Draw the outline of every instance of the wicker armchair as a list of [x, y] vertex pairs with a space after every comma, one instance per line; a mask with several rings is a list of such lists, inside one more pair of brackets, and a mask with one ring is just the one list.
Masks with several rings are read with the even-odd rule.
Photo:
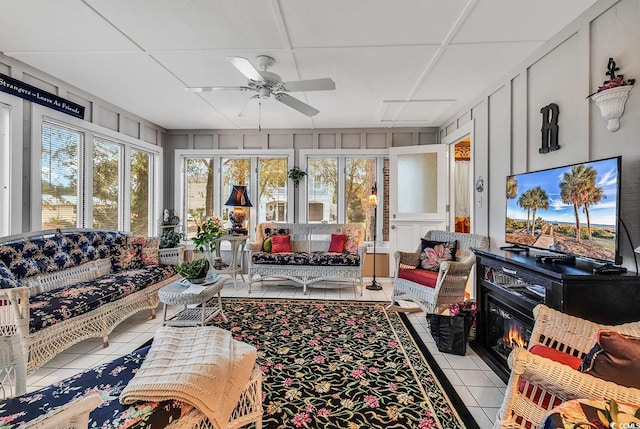
[[420, 245], [415, 252], [402, 252], [398, 251], [394, 253], [396, 264], [393, 290], [389, 309], [408, 311], [403, 307], [396, 306], [397, 299], [414, 302], [426, 313], [433, 313], [448, 309], [450, 304], [463, 301], [467, 282], [476, 260], [471, 248], [489, 249], [489, 241], [487, 237], [475, 234], [431, 230], [425, 235], [424, 239], [435, 241], [457, 241], [456, 261], [441, 262], [435, 287], [429, 287], [398, 276], [401, 268], [405, 267], [416, 267], [420, 260]]
[[[570, 367], [533, 354], [523, 348], [516, 348], [509, 357], [511, 373], [503, 402], [495, 422], [494, 428], [515, 428], [538, 427], [546, 414], [556, 403], [578, 398], [601, 398], [636, 404], [640, 404], [640, 390], [621, 386], [580, 372]], [[599, 330], [609, 328], [628, 335], [640, 336], [640, 321], [613, 326], [600, 325], [577, 317], [567, 315], [539, 304], [534, 310], [535, 324], [528, 347], [539, 344], [562, 351], [581, 358], [590, 351], [596, 341], [596, 335]]]

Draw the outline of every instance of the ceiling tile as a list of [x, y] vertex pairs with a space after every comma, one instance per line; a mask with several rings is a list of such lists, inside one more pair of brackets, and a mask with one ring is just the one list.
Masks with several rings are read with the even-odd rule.
[[506, 6], [504, 0], [483, 0], [477, 2], [460, 30], [453, 39], [453, 43], [473, 43], [511, 41], [546, 41], [554, 35], [598, 0], [538, 0], [534, 1], [526, 0], [510, 0]]
[[376, 46], [431, 44], [440, 44], [466, 4], [468, 0], [353, 0], [349, 1], [339, 0], [320, 1], [308, 0], [281, 0], [280, 5], [291, 43], [293, 48], [309, 47]]
[[139, 48], [80, 1], [74, 0], [3, 0], [0, 4], [0, 50], [10, 55], [15, 52], [53, 52], [76, 51], [92, 52], [105, 51], [139, 51]]
[[250, 0], [135, 0], [86, 0], [93, 6], [108, 20], [146, 50], [200, 49], [259, 48], [285, 48], [282, 35], [277, 25], [271, 2]]

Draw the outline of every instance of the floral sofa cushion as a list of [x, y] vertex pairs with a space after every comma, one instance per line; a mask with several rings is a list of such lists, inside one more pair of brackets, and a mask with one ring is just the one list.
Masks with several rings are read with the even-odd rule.
[[126, 242], [126, 236], [120, 232], [100, 231], [82, 231], [80, 232], [68, 232], [64, 234], [57, 232], [41, 236], [37, 236], [5, 243], [0, 246], [0, 261], [8, 267], [16, 278], [20, 279], [46, 273], [51, 273], [98, 259], [110, 257], [112, 250], [115, 246], [123, 246]]
[[71, 286], [56, 289], [31, 296], [30, 301], [30, 334], [64, 320], [84, 314], [100, 306], [117, 300], [170, 277], [176, 274], [175, 267], [168, 265], [151, 265], [138, 269], [111, 273], [91, 281], [80, 282]]
[[360, 262], [359, 255], [347, 253], [340, 254], [331, 252], [313, 252], [311, 253], [305, 252], [281, 253], [257, 252], [252, 255], [252, 262], [256, 264], [300, 265], [315, 265], [338, 266], [358, 266]]
[[82, 373], [36, 391], [4, 401], [0, 411], [0, 422], [10, 422], [9, 427], [19, 426], [76, 399], [98, 393], [102, 403], [90, 413], [88, 427], [93, 428], [160, 428], [166, 426], [188, 412], [190, 407], [178, 401], [148, 402], [141, 402], [131, 405], [121, 405], [118, 399], [120, 394], [139, 368], [146, 357], [149, 347], [145, 347], [107, 363], [100, 364]]

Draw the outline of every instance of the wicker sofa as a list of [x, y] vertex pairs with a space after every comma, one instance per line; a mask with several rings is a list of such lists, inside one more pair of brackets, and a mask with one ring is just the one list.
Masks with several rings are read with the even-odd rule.
[[[364, 245], [364, 227], [358, 224], [284, 223], [265, 222], [258, 225], [256, 229], [256, 241], [249, 244], [250, 255], [248, 272], [250, 278], [249, 293], [255, 278], [261, 282], [265, 278], [278, 278], [291, 280], [303, 286], [303, 293], [307, 293], [307, 286], [322, 281], [350, 282], [356, 287], [360, 283], [360, 292], [362, 296], [364, 285], [362, 278], [362, 271], [366, 249]], [[275, 253], [264, 251], [263, 246], [265, 239], [273, 235], [290, 235], [292, 253]], [[333, 233], [347, 235], [344, 253], [334, 253], [328, 252]]]
[[[162, 260], [145, 259], [147, 247], [143, 244], [127, 244], [134, 239], [121, 232], [89, 229], [64, 229], [33, 232], [0, 238], [0, 335], [3, 352], [0, 358], [0, 369], [7, 370], [12, 362], [15, 366], [16, 394], [22, 393], [26, 387], [26, 375], [31, 373], [62, 351], [79, 342], [92, 337], [102, 337], [104, 345], [108, 346], [108, 336], [118, 323], [141, 310], [150, 310], [153, 318], [159, 301], [157, 291], [163, 286], [179, 278], [173, 265], [162, 264]], [[131, 258], [133, 249], [141, 259]]]
[[404, 252], [396, 251], [394, 254], [396, 265], [390, 309], [406, 311], [406, 307], [401, 307], [396, 304], [398, 300], [402, 300], [414, 302], [426, 313], [433, 313], [449, 308], [450, 304], [462, 301], [469, 276], [475, 263], [475, 256], [470, 249], [475, 248], [489, 249], [489, 241], [487, 237], [475, 234], [431, 230], [425, 235], [424, 240], [447, 242], [457, 241], [456, 261], [442, 262], [438, 271], [430, 271], [417, 268], [420, 261], [420, 245], [415, 252]]
[[597, 332], [602, 329], [612, 329], [626, 335], [640, 337], [640, 321], [613, 326], [603, 325], [565, 314], [539, 304], [534, 310], [535, 323], [527, 349], [517, 348], [512, 351], [508, 360], [511, 372], [504, 399], [495, 421], [494, 428], [522, 428], [539, 427], [548, 411], [560, 403], [568, 400], [580, 398], [594, 398], [613, 399], [622, 403], [640, 404], [640, 389], [622, 386], [579, 371], [566, 364], [529, 352], [534, 346], [539, 345], [548, 347], [581, 359], [590, 351], [596, 342]]

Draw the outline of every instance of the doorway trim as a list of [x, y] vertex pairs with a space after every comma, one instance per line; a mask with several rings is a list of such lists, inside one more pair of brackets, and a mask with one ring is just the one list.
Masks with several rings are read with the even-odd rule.
[[469, 181], [468, 185], [470, 190], [469, 195], [470, 200], [469, 205], [471, 221], [470, 226], [470, 232], [473, 233], [475, 229], [475, 188], [474, 184], [475, 170], [474, 136], [475, 132], [475, 120], [472, 119], [461, 126], [450, 134], [444, 137], [442, 143], [449, 146], [449, 212], [449, 224], [455, 226], [455, 158], [454, 154], [455, 148], [455, 144], [468, 138], [470, 142], [471, 161], [470, 164]]

